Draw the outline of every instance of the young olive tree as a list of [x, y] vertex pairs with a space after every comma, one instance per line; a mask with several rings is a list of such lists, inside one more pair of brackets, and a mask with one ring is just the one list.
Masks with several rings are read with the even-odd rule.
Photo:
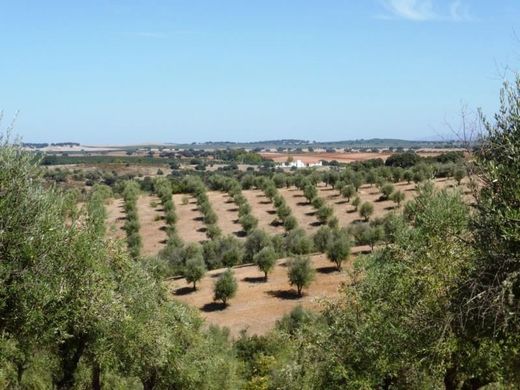
[[270, 273], [274, 267], [276, 263], [276, 253], [272, 246], [267, 246], [258, 252], [254, 257], [254, 261], [262, 272], [264, 272], [265, 280], [266, 282], [268, 279], [268, 273]]
[[185, 278], [188, 283], [193, 283], [193, 290], [196, 290], [196, 283], [201, 280], [207, 271], [205, 263], [203, 258], [199, 253], [199, 255], [189, 259], [186, 262], [184, 273]]
[[370, 217], [373, 213], [374, 211], [374, 207], [372, 203], [368, 202], [364, 202], [360, 207], [359, 212], [360, 216], [363, 217], [367, 223]]
[[238, 286], [236, 279], [232, 270], [228, 268], [228, 269], [221, 274], [215, 283], [214, 288], [214, 300], [221, 300], [223, 304], [227, 306], [228, 300], [234, 297], [236, 293]]
[[289, 260], [288, 265], [288, 274], [289, 282], [291, 286], [295, 285], [299, 296], [302, 297], [302, 289], [308, 287], [315, 277], [315, 270], [312, 268], [311, 263], [309, 256], [299, 256]]

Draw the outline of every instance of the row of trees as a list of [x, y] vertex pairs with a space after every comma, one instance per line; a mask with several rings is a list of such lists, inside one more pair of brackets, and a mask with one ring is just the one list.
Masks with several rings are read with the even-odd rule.
[[298, 223], [296, 219], [292, 214], [292, 210], [287, 204], [283, 196], [279, 192], [275, 180], [266, 179], [259, 181], [258, 185], [262, 190], [267, 198], [272, 202], [276, 210], [277, 217], [283, 225], [285, 230], [288, 232], [298, 227]]
[[130, 254], [134, 259], [139, 257], [142, 244], [141, 237], [139, 232], [140, 226], [137, 208], [137, 202], [140, 192], [139, 185], [134, 181], [130, 180], [125, 183], [123, 191], [124, 207], [126, 215], [126, 219], [124, 225], [124, 229], [126, 233], [128, 249]]

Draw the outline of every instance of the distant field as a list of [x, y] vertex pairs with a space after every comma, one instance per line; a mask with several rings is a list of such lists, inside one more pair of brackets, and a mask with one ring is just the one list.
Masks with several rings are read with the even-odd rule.
[[[389, 151], [375, 152], [327, 152], [309, 152], [295, 153], [265, 152], [261, 152], [260, 154], [263, 158], [275, 161], [276, 162], [286, 162], [289, 155], [295, 160], [300, 160], [306, 164], [319, 162], [320, 160], [329, 161], [335, 160], [341, 163], [350, 163], [358, 161], [362, 161], [379, 158], [385, 160], [394, 153]], [[430, 156], [437, 156], [448, 150], [436, 149], [424, 149], [417, 152], [417, 154], [423, 157]]]

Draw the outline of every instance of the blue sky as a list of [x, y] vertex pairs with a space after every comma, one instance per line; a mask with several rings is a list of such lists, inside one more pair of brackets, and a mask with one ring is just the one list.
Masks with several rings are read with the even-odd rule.
[[260, 0], [162, 0], [16, 1], [0, 0], [0, 109], [4, 110], [4, 125], [20, 109], [15, 131], [27, 142], [75, 141], [89, 144], [155, 142], [184, 142], [214, 140], [244, 141], [287, 138], [330, 140], [382, 137], [420, 139], [448, 133], [445, 122], [457, 124], [461, 102], [491, 114], [496, 109], [504, 66], [517, 69], [520, 49], [520, 25], [520, 5], [517, 0], [488, 1], [484, 0]]

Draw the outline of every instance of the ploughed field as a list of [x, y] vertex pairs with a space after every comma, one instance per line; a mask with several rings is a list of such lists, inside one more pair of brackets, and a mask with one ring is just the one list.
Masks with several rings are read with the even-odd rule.
[[[350, 261], [345, 264], [343, 273], [337, 272], [322, 253], [311, 256], [314, 267], [317, 271], [315, 280], [300, 299], [289, 286], [284, 259], [279, 260], [267, 283], [263, 280], [263, 275], [254, 264], [235, 267], [234, 272], [239, 285], [236, 297], [230, 300], [230, 306], [223, 310], [221, 306], [213, 302], [213, 283], [222, 270], [214, 270], [207, 273], [194, 292], [183, 278], [170, 279], [167, 284], [171, 297], [198, 308], [203, 316], [211, 323], [229, 327], [233, 335], [237, 335], [243, 328], [254, 334], [262, 334], [271, 328], [279, 318], [300, 304], [308, 308], [317, 308], [321, 299], [335, 297], [342, 282], [347, 282]], [[141, 254], [145, 256], [156, 256], [165, 245], [167, 238], [162, 205], [156, 196], [141, 194], [138, 199], [137, 206], [140, 225], [139, 232], [142, 242]], [[179, 237], [186, 243], [207, 241], [206, 225], [194, 197], [188, 194], [174, 194], [172, 198], [177, 216], [176, 227]], [[237, 206], [225, 192], [207, 191], [208, 198], [218, 218], [217, 224], [224, 235], [231, 234], [243, 240], [246, 236], [239, 222]], [[274, 206], [259, 188], [241, 191], [253, 209], [251, 214], [258, 219], [258, 227], [271, 234], [284, 234], [284, 228], [279, 224]], [[316, 211], [303, 195], [302, 191], [294, 187], [279, 189], [279, 193], [284, 197], [299, 225], [307, 234], [312, 235], [319, 229], [320, 224], [316, 216]], [[317, 187], [319, 196], [332, 208], [342, 228], [361, 220], [360, 213], [335, 190], [321, 182]], [[125, 211], [122, 199], [112, 199], [107, 206], [107, 216], [108, 234], [115, 238], [125, 239]], [[371, 218], [379, 217], [398, 208], [392, 200], [380, 200], [381, 194], [376, 186], [363, 185], [358, 192], [361, 202], [370, 201], [374, 207], [374, 213]], [[395, 189], [404, 192], [406, 202], [416, 196], [415, 183], [394, 183]], [[439, 188], [456, 186], [455, 180], [437, 179], [435, 183]], [[355, 247], [353, 253], [370, 250], [368, 247]]]

